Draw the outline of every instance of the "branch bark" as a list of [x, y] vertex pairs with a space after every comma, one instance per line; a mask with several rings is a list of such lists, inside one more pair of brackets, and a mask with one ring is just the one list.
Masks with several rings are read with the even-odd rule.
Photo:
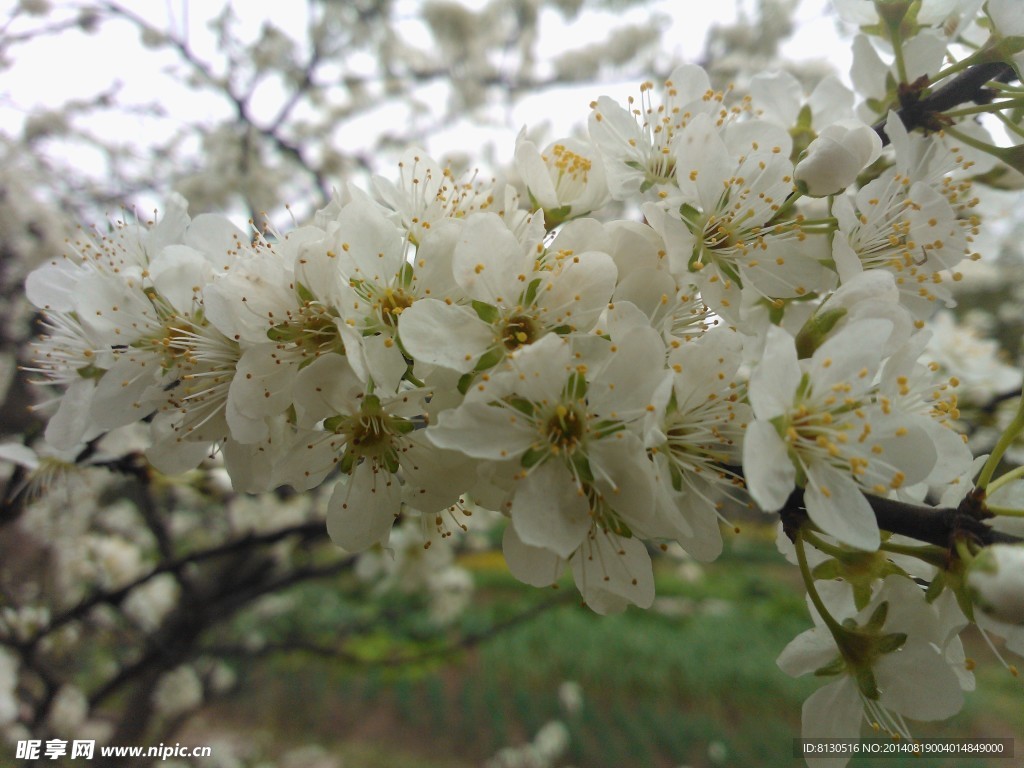
[[[901, 96], [901, 107], [895, 111], [909, 132], [915, 129], [937, 130], [941, 128], [941, 113], [958, 105], [970, 102], [985, 103], [991, 99], [991, 94], [984, 86], [991, 81], [1008, 81], [1016, 76], [1010, 65], [1002, 62], [985, 62], [968, 68], [923, 98], [918, 98], [920, 91], [909, 85]], [[886, 146], [891, 142], [885, 130], [885, 118], [872, 127]]]

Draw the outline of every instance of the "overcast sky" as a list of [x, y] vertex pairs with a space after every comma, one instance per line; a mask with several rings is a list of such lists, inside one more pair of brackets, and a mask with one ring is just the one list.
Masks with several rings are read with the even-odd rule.
[[[93, 131], [109, 133], [145, 152], [152, 131], [172, 129], [175, 120], [187, 125], [205, 116], [229, 116], [230, 108], [222, 98], [174, 82], [162, 71], [178, 59], [168, 50], [146, 50], [140, 45], [138, 31], [124, 20], [101, 24], [93, 35], [71, 30], [8, 49], [9, 69], [0, 70], [0, 133], [17, 135], [26, 116], [42, 108], [56, 108], [74, 99], [92, 96], [119, 82], [118, 102], [122, 105], [160, 101], [173, 119], [161, 126], [117, 112], [89, 123]], [[613, 14], [586, 13], [569, 26], [552, 10], [542, 17], [539, 49], [560, 53], [605, 38], [610, 28], [627, 21], [642, 22], [654, 10], [668, 22], [662, 38], [666, 53], [683, 62], [700, 58], [709, 26], [730, 23], [743, 8], [753, 13], [757, 0], [651, 0], [641, 8]], [[573, 126], [585, 123], [591, 101], [604, 94], [621, 101], [637, 92], [639, 83], [629, 80], [524, 95], [509, 111], [509, 125], [468, 137], [465, 124], [433, 136], [426, 148], [437, 156], [493, 142], [498, 162], [510, 162], [517, 128], [550, 123], [549, 139], [568, 134]], [[200, 58], [217, 60], [216, 39], [206, 24], [224, 5], [216, 0], [117, 0], [120, 5], [149, 20], [156, 27], [185, 38]], [[848, 67], [849, 49], [837, 43], [834, 18], [826, 13], [829, 0], [801, 0], [797, 13], [798, 31], [785, 50], [788, 58], [825, 59], [844, 71]], [[242, 34], [255, 36], [265, 21], [269, 21], [297, 40], [305, 40], [305, 4], [294, 0], [234, 0]], [[357, 146], [378, 128], [379, 113], [352, 123], [349, 135], [337, 137], [346, 146]], [[73, 162], [93, 173], [102, 173], [103, 159], [77, 147]], [[421, 0], [397, 0], [400, 16], [414, 17]], [[0, 20], [8, 19], [18, 0], [0, 0]], [[14, 34], [26, 28], [26, 20], [19, 20], [7, 30]], [[465, 5], [478, 8], [484, 0], [458, 0]], [[268, 94], [268, 99], [280, 104], [283, 99]], [[50, 0], [56, 6], [67, 6], [62, 0]]]

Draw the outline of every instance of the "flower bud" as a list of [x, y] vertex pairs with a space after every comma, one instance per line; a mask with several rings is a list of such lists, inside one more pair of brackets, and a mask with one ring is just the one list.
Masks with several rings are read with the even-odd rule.
[[882, 149], [881, 139], [872, 128], [856, 120], [844, 120], [827, 126], [808, 147], [805, 155], [796, 166], [796, 179], [811, 197], [822, 197], [837, 193], [851, 184], [862, 170], [877, 159]]
[[967, 583], [976, 607], [997, 620], [1016, 625], [1024, 625], [1024, 545], [996, 544], [987, 548], [976, 557], [968, 570]]

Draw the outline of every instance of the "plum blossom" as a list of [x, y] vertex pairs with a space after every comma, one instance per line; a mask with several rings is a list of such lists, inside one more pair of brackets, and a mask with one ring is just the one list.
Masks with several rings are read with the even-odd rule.
[[673, 274], [686, 275], [700, 290], [705, 303], [726, 318], [739, 319], [742, 291], [772, 303], [780, 299], [808, 296], [830, 287], [835, 277], [820, 264], [819, 242], [804, 235], [797, 221], [772, 222], [794, 190], [793, 167], [789, 159], [791, 140], [786, 130], [765, 121], [736, 122], [720, 127], [708, 114], [696, 116], [676, 134], [678, 206], [649, 203], [643, 209], [653, 228], [664, 238]]
[[615, 267], [609, 255], [594, 251], [579, 252], [544, 249], [539, 240], [520, 241], [496, 214], [482, 213], [467, 218], [452, 255], [452, 270], [457, 289], [452, 295], [424, 296], [401, 314], [400, 334], [403, 347], [416, 359], [440, 365], [462, 373], [489, 368], [500, 362], [507, 353], [535, 342], [548, 333], [589, 332], [606, 305], [615, 286]]
[[648, 606], [654, 595], [649, 556], [637, 536], [670, 532], [653, 512], [653, 470], [639, 434], [643, 417], [652, 406], [653, 393], [664, 375], [664, 347], [653, 329], [637, 326], [604, 348], [600, 359], [577, 358], [568, 341], [552, 334], [517, 352], [497, 371], [473, 384], [461, 405], [446, 413], [426, 432], [434, 444], [475, 458], [516, 467], [507, 511], [512, 520], [505, 537], [506, 555], [516, 576], [555, 581], [563, 561], [571, 561], [577, 583], [594, 610], [622, 608], [625, 600]]
[[460, 490], [453, 466], [445, 466], [445, 453], [433, 449], [415, 430], [423, 424], [423, 401], [430, 393], [425, 390], [405, 391], [390, 395], [373, 392], [342, 355], [323, 355], [298, 373], [296, 382], [297, 428], [288, 448], [282, 451], [274, 469], [276, 479], [303, 491], [317, 486], [336, 468], [346, 477], [334, 487], [327, 509], [327, 528], [333, 540], [349, 551], [361, 551], [385, 541], [405, 502], [412, 502], [417, 509], [432, 513], [456, 502]]
[[679, 135], [689, 122], [698, 115], [707, 116], [718, 126], [750, 110], [747, 102], [726, 107], [726, 94], [712, 89], [707, 73], [701, 68], [693, 65], [683, 65], [675, 69], [663, 84], [663, 103], [655, 106], [652, 94], [655, 86], [650, 82], [642, 84], [639, 104], [630, 96], [626, 109], [605, 96], [593, 103], [589, 124], [590, 135], [602, 156], [612, 199], [623, 200], [642, 196], [648, 199], [675, 200], [681, 174], [677, 168], [679, 161], [688, 157], [688, 147], [679, 145]]
[[727, 328], [712, 329], [690, 342], [679, 344], [668, 353], [667, 363], [674, 376], [664, 381], [655, 396], [655, 409], [649, 416], [656, 425], [648, 439], [658, 481], [655, 490], [658, 506], [662, 516], [676, 527], [675, 538], [689, 554], [702, 560], [712, 560], [721, 553], [722, 543], [719, 527], [720, 511], [727, 503], [746, 502], [742, 481], [732, 468], [741, 462], [743, 432], [751, 416], [749, 406], [740, 400], [744, 389], [737, 381], [742, 354], [740, 337]]
[[780, 510], [795, 487], [804, 487], [807, 514], [821, 530], [854, 547], [874, 551], [880, 543], [877, 521], [863, 492], [885, 495], [903, 486], [924, 480], [935, 464], [937, 454], [925, 428], [916, 420], [876, 400], [876, 378], [882, 362], [882, 349], [893, 328], [888, 320], [866, 319], [845, 326], [819, 346], [809, 360], [799, 361], [793, 337], [777, 327], [769, 327], [762, 361], [750, 376], [749, 397], [755, 419], [748, 428], [744, 440], [743, 464], [750, 494], [764, 511]]
[[[886, 578], [869, 604], [857, 611], [847, 584], [840, 582], [817, 582], [817, 589], [830, 616], [827, 620], [815, 609], [811, 611], [816, 626], [797, 637], [782, 651], [777, 663], [782, 670], [793, 677], [808, 674], [834, 679], [811, 695], [803, 705], [802, 737], [806, 739], [839, 739], [860, 738], [864, 723], [898, 738], [912, 739], [904, 718], [927, 721], [945, 719], [959, 711], [963, 702], [961, 679], [947, 656], [947, 649], [953, 645], [952, 658], [962, 660], [957, 633], [967, 623], [954, 601], [927, 604], [923, 590], [910, 580], [896, 575]], [[811, 758], [806, 759], [811, 768], [841, 768], [849, 757]]]
[[[919, 318], [926, 317], [935, 311], [937, 301], [949, 302], [952, 296], [944, 283], [952, 277], [948, 272], [968, 255], [968, 223], [961, 219], [942, 186], [930, 183], [931, 173], [921, 171], [921, 162], [928, 163], [923, 156], [918, 163], [901, 162], [861, 188], [853, 195], [844, 195], [835, 200], [833, 211], [838, 222], [838, 231], [832, 245], [832, 253], [841, 281], [847, 281], [863, 270], [885, 269], [894, 273], [901, 296], [901, 302]], [[896, 137], [900, 136], [899, 119], [892, 116], [887, 125]]]
[[609, 202], [610, 198], [601, 159], [593, 145], [580, 139], [566, 138], [550, 143], [542, 152], [526, 137], [525, 128], [519, 135], [516, 142], [515, 161], [533, 205], [543, 210], [546, 228], [550, 230], [564, 221], [597, 211]]

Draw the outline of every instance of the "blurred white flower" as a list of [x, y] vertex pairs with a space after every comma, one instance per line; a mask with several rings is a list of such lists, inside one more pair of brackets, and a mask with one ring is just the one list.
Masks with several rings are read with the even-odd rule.
[[1016, 625], [1024, 625], [1024, 545], [995, 544], [982, 550], [971, 563], [967, 575], [967, 584], [975, 605], [998, 621]]
[[933, 332], [921, 359], [938, 365], [944, 373], [955, 377], [959, 383], [957, 389], [959, 398], [973, 405], [983, 406], [991, 403], [995, 396], [1016, 390], [1021, 387], [1022, 374], [1021, 369], [1007, 364], [997, 342], [984, 337], [970, 326], [960, 323], [952, 312], [940, 311], [929, 320], [928, 328]]
[[64, 736], [77, 736], [81, 727], [84, 723], [89, 711], [88, 701], [83, 691], [79, 688], [70, 684], [64, 684], [57, 693], [51, 705], [48, 719], [48, 723], [55, 733]]
[[153, 704], [157, 713], [164, 718], [172, 718], [189, 712], [202, 704], [204, 696], [203, 684], [194, 668], [189, 665], [183, 665], [161, 676], [153, 693]]
[[153, 632], [177, 603], [179, 588], [172, 574], [161, 574], [149, 580], [131, 591], [122, 604], [122, 608], [127, 616], [134, 621], [146, 632]]

